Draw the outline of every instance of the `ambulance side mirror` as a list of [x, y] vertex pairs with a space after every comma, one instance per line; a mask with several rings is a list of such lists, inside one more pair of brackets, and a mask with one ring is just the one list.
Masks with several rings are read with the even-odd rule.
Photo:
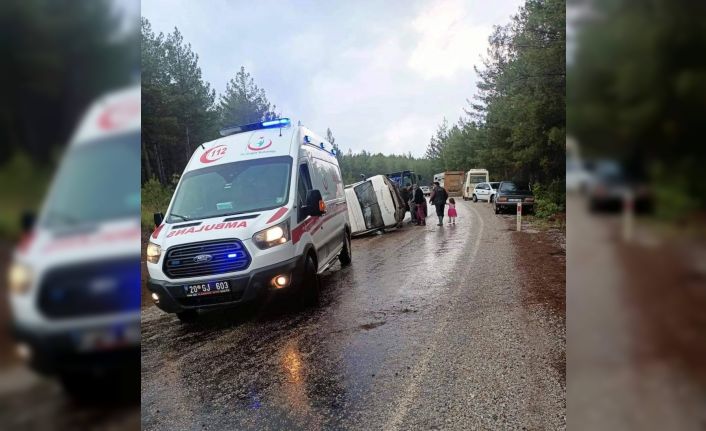
[[306, 205], [303, 209], [305, 215], [314, 216], [320, 216], [326, 213], [325, 209], [325, 205], [321, 194], [319, 190], [315, 189], [307, 191], [306, 201]]
[[153, 216], [155, 227], [157, 227], [161, 225], [163, 221], [164, 217], [163, 213], [154, 213]]
[[26, 211], [21, 214], [21, 218], [20, 222], [22, 231], [24, 233], [29, 233], [34, 227], [36, 220], [36, 214], [30, 211]]

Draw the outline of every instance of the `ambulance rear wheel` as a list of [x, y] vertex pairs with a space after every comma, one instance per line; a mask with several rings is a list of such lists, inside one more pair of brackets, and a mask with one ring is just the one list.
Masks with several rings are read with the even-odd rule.
[[320, 282], [319, 277], [317, 273], [316, 266], [312, 257], [311, 256], [307, 256], [304, 267], [303, 276], [299, 287], [301, 291], [301, 298], [304, 306], [315, 305], [319, 302]]
[[339, 260], [342, 266], [346, 266], [350, 264], [352, 260], [351, 243], [350, 237], [347, 232], [344, 231], [343, 238], [343, 247], [339, 255]]
[[191, 323], [197, 320], [198, 316], [198, 314], [196, 310], [185, 310], [187, 311], [177, 312], [176, 314], [179, 320], [183, 323]]
[[84, 401], [89, 400], [101, 391], [94, 382], [93, 379], [88, 379], [83, 376], [72, 374], [60, 374], [59, 379], [64, 390], [72, 399], [79, 401]]

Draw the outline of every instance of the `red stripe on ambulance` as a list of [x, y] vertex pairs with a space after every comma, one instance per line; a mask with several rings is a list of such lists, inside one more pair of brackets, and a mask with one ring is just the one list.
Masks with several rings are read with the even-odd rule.
[[299, 241], [305, 232], [315, 231], [327, 221], [339, 214], [347, 210], [347, 205], [344, 204], [339, 206], [339, 207], [335, 212], [331, 212], [322, 217], [311, 217], [306, 220], [301, 224], [296, 227], [292, 230], [292, 241], [295, 245]]
[[282, 207], [278, 209], [273, 215], [266, 223], [268, 224], [277, 220], [283, 215], [286, 213], [287, 209], [286, 207]]

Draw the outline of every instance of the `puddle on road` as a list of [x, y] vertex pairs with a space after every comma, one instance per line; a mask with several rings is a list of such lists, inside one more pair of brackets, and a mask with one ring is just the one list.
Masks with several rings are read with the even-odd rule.
[[381, 322], [375, 322], [364, 324], [359, 326], [359, 328], [366, 330], [370, 330], [376, 328], [385, 324], [387, 322], [383, 321], [379, 321]]

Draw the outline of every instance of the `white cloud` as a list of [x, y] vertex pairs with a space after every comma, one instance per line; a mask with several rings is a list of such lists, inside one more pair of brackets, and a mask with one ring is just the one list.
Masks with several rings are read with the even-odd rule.
[[[430, 131], [434, 131], [438, 124], [438, 118], [416, 115], [409, 115], [400, 119], [389, 125], [383, 133], [384, 151], [396, 154], [405, 154], [411, 151], [413, 146], [411, 144], [419, 142], [424, 139], [428, 141], [431, 136]], [[415, 148], [414, 155], [419, 155], [418, 148]], [[376, 152], [383, 150], [379, 149]]]
[[491, 26], [471, 23], [469, 13], [466, 9], [467, 3], [460, 0], [439, 0], [422, 10], [413, 21], [411, 26], [418, 35], [418, 41], [408, 60], [408, 65], [426, 79], [439, 78], [452, 78], [459, 72], [472, 70], [474, 64], [478, 63], [480, 56], [487, 46], [487, 39], [490, 33]]
[[[475, 91], [476, 76], [472, 69], [487, 46], [487, 37], [493, 24], [505, 24], [522, 0], [412, 0], [403, 8], [393, 2], [364, 1], [352, 3], [338, 2], [308, 3], [265, 0], [255, 3], [238, 0], [212, 0], [206, 9], [200, 3], [184, 0], [142, 0], [142, 14], [150, 19], [156, 31], [170, 32], [177, 25], [199, 56], [204, 76], [218, 92], [224, 91], [226, 82], [244, 65], [280, 112], [322, 134], [329, 126], [342, 150], [423, 155], [431, 137], [444, 117], [454, 123]], [[272, 14], [273, 7], [282, 13]]]

